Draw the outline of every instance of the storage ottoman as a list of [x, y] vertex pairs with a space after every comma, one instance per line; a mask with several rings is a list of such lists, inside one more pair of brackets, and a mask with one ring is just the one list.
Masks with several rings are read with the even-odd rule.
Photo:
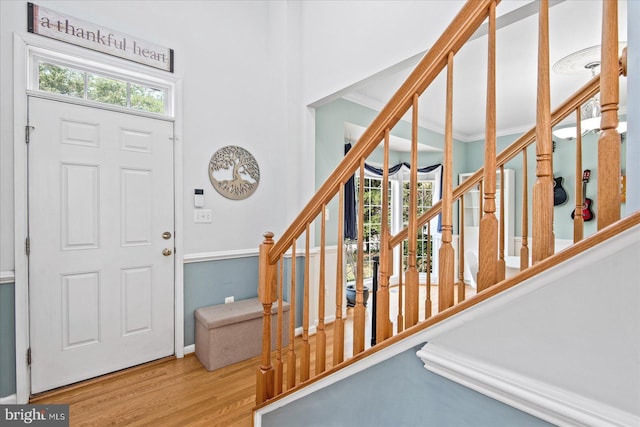
[[[257, 298], [251, 298], [230, 303], [198, 308], [195, 312], [195, 353], [200, 362], [210, 371], [238, 362], [260, 355], [262, 347], [263, 307]], [[278, 301], [272, 304], [271, 327], [271, 349], [274, 350], [276, 346], [277, 319]], [[283, 349], [288, 343], [289, 304], [283, 301]]]

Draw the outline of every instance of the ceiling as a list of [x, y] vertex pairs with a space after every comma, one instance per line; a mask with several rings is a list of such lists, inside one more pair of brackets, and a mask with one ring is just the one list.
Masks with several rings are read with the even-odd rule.
[[[504, 0], [498, 7], [498, 28], [496, 46], [497, 63], [496, 70], [497, 128], [498, 136], [524, 132], [535, 124], [537, 72], [537, 50], [538, 2], [514, 0]], [[484, 139], [485, 125], [487, 42], [486, 23], [454, 57], [454, 105], [453, 119], [454, 139], [466, 142]], [[600, 44], [601, 13], [602, 1], [584, 0], [552, 0], [550, 11], [550, 65], [577, 51]], [[425, 53], [422, 52], [345, 89], [335, 95], [379, 111], [384, 106]], [[445, 76], [443, 72], [420, 98], [419, 113], [420, 126], [444, 134]], [[590, 71], [586, 69], [570, 75], [551, 72], [551, 104], [554, 108], [592, 77]], [[619, 6], [619, 41], [625, 41], [627, 32], [626, 1], [620, 1]], [[621, 78], [620, 99], [621, 112], [625, 112], [626, 98], [626, 79]], [[410, 121], [411, 110], [403, 119]], [[350, 133], [352, 138], [359, 138], [358, 133]], [[433, 34], [431, 38], [435, 41], [440, 34]], [[445, 1], [433, 2], [436, 8], [436, 3], [449, 3]], [[573, 121], [567, 118], [566, 123]]]

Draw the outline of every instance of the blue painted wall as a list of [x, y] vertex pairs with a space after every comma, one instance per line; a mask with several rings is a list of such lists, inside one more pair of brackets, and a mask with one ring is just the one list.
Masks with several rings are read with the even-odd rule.
[[251, 257], [192, 263], [184, 264], [184, 340], [185, 346], [195, 344], [194, 314], [195, 310], [200, 307], [218, 304], [224, 304], [225, 297], [234, 296], [235, 300], [239, 300], [257, 297], [258, 277], [258, 256]]
[[[257, 297], [258, 281], [258, 256], [192, 263], [185, 264], [184, 269], [184, 346], [195, 344], [195, 310], [200, 307], [218, 304], [224, 304], [225, 297], [233, 295], [235, 300], [240, 300]], [[301, 321], [303, 281], [304, 257], [298, 257], [296, 267], [296, 325], [302, 325]], [[285, 259], [283, 292], [285, 301], [289, 301], [291, 259]]]
[[[295, 323], [296, 327], [302, 327], [302, 321], [304, 286], [304, 268], [305, 258], [303, 257], [296, 257], [296, 276], [295, 285], [296, 289], [295, 293], [296, 295], [295, 314], [296, 318]], [[283, 286], [283, 292], [284, 300], [290, 302], [291, 278], [291, 259], [285, 259], [283, 275], [284, 279]]]
[[5, 397], [16, 393], [15, 364], [15, 308], [14, 283], [0, 284], [0, 397]]
[[291, 420], [305, 420], [297, 425], [324, 427], [361, 426], [403, 426], [474, 427], [481, 426], [504, 427], [547, 427], [551, 424], [426, 370], [415, 353], [421, 346], [402, 353], [309, 395], [296, 400], [265, 415], [262, 420], [262, 426], [269, 427], [291, 425]]

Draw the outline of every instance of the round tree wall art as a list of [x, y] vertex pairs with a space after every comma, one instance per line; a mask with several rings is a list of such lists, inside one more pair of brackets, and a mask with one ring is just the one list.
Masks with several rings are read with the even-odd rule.
[[210, 180], [214, 188], [222, 195], [227, 198], [235, 200], [242, 200], [252, 195], [258, 186], [260, 178], [260, 173], [258, 164], [254, 157], [248, 151], [241, 147], [237, 146], [225, 146], [214, 153], [209, 164], [209, 174]]

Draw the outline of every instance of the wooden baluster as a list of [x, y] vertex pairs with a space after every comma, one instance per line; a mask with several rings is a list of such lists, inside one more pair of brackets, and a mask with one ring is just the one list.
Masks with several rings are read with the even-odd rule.
[[307, 381], [310, 377], [310, 355], [309, 332], [309, 290], [310, 285], [309, 281], [310, 263], [310, 228], [308, 223], [306, 227], [305, 256], [304, 285], [303, 307], [303, 311], [302, 315], [303, 319], [303, 332], [302, 336], [303, 340], [302, 349], [302, 356], [300, 370], [300, 381], [303, 382]]
[[452, 244], [452, 232], [453, 228], [452, 213], [452, 175], [453, 141], [452, 128], [453, 106], [453, 64], [454, 52], [448, 53], [447, 72], [446, 110], [445, 133], [445, 146], [443, 172], [442, 201], [442, 221], [441, 230], [442, 242], [439, 251], [439, 259], [438, 308], [439, 312], [451, 307], [454, 305], [454, 270], [455, 256]]
[[486, 119], [485, 155], [484, 166], [484, 214], [480, 222], [479, 233], [479, 266], [477, 276], [477, 290], [482, 291], [497, 283], [498, 226], [498, 222], [495, 216], [496, 176], [496, 119], [495, 40], [496, 36], [495, 11], [496, 5], [493, 1], [489, 7], [488, 34], [488, 61], [487, 84]]
[[340, 363], [344, 360], [344, 331], [343, 308], [342, 306], [344, 298], [343, 287], [343, 253], [344, 249], [343, 245], [344, 221], [344, 183], [341, 183], [339, 191], [338, 224], [336, 276], [336, 305], [333, 340], [333, 364], [334, 366]]
[[289, 313], [289, 344], [287, 364], [287, 389], [295, 388], [296, 380], [296, 364], [295, 341], [296, 304], [296, 240], [294, 238], [291, 249], [291, 285], [289, 299], [290, 308]]
[[275, 397], [283, 392], [283, 369], [282, 354], [283, 332], [283, 292], [284, 270], [284, 255], [281, 255], [279, 263], [278, 291], [277, 298], [278, 304], [276, 338], [276, 353], [275, 376], [275, 387], [274, 391]]
[[403, 258], [403, 248], [405, 243], [404, 242], [400, 244], [400, 254], [398, 262], [398, 269], [399, 273], [398, 278], [398, 305], [397, 328], [397, 333], [403, 332], [404, 328], [404, 324], [403, 307], [404, 303], [403, 298], [403, 277], [404, 271]]
[[458, 281], [456, 285], [458, 293], [458, 303], [464, 301], [466, 297], [465, 293], [464, 270], [464, 202], [464, 195], [462, 195], [459, 200], [460, 207], [459, 220], [459, 251]]
[[479, 213], [478, 224], [481, 221], [484, 214], [484, 187], [483, 182], [481, 179], [478, 184], [479, 200], [479, 210], [478, 208]]
[[431, 266], [432, 268], [431, 251], [432, 246], [431, 242], [432, 236], [430, 230], [430, 221], [426, 223], [427, 230], [426, 259], [427, 268], [426, 277], [426, 285], [425, 308], [425, 320], [432, 316], [432, 300], [430, 295], [431, 289]]
[[417, 268], [417, 182], [418, 156], [418, 94], [414, 94], [413, 98], [412, 113], [411, 165], [410, 176], [409, 201], [408, 230], [408, 246], [407, 269], [405, 275], [406, 288], [405, 305], [405, 317], [406, 326], [410, 327], [414, 325], [418, 322], [418, 316], [419, 276]]
[[271, 360], [271, 308], [276, 296], [276, 284], [277, 266], [269, 263], [269, 251], [273, 246], [273, 233], [268, 232], [264, 234], [264, 240], [259, 249], [259, 266], [258, 289], [258, 296], [260, 301], [263, 306], [263, 324], [262, 347], [261, 351], [262, 355], [261, 364], [257, 372], [256, 393], [256, 403], [260, 404], [273, 397], [274, 397], [274, 372]]
[[386, 128], [384, 140], [383, 174], [382, 181], [382, 193], [381, 230], [380, 234], [381, 242], [380, 246], [379, 281], [379, 288], [377, 292], [377, 308], [376, 306], [377, 316], [376, 322], [377, 342], [379, 343], [391, 336], [389, 324], [389, 265], [388, 260], [390, 248], [389, 247], [389, 229], [388, 225], [389, 219], [388, 198], [389, 180], [388, 176], [390, 131]]
[[577, 135], [576, 140], [576, 152], [575, 185], [575, 194], [576, 204], [574, 214], [574, 244], [583, 239], [584, 233], [583, 203], [584, 197], [582, 189], [582, 146], [581, 123], [581, 110], [579, 106], [576, 110], [576, 131]]
[[520, 271], [527, 269], [529, 265], [528, 231], [528, 172], [527, 149], [526, 147], [522, 150], [523, 158], [523, 175], [522, 182], [523, 180], [522, 195], [522, 214], [521, 237], [520, 260]]
[[620, 176], [621, 155], [620, 150], [621, 140], [617, 128], [619, 124], [618, 115], [619, 91], [618, 26], [618, 1], [603, 1], [600, 86], [601, 90], [600, 98], [601, 108], [601, 131], [598, 141], [598, 180], [597, 199], [598, 205], [597, 226], [599, 230], [619, 220], [621, 211]]
[[357, 268], [356, 281], [356, 301], [354, 309], [353, 342], [353, 355], [356, 355], [364, 350], [365, 336], [365, 315], [366, 311], [364, 305], [364, 230], [363, 226], [364, 220], [364, 181], [365, 159], [361, 159], [360, 164], [359, 187], [358, 214], [358, 231], [357, 229], [358, 239]]
[[[387, 254], [387, 268], [389, 279], [393, 272], [393, 263], [394, 253], [393, 249], [390, 245]], [[389, 300], [389, 316], [387, 320], [387, 336], [389, 337], [393, 336], [393, 322], [390, 316], [391, 307], [390, 306], [391, 304]], [[391, 236], [388, 232], [388, 242], [392, 241], [391, 240]]]
[[316, 336], [315, 376], [326, 370], [326, 344], [325, 321], [325, 263], [326, 229], [326, 204], [323, 204], [321, 214], [321, 238], [320, 249], [319, 282], [318, 322]]
[[552, 160], [552, 143], [550, 113], [549, 57], [548, 8], [548, 0], [541, 0], [539, 4], [539, 30], [538, 53], [537, 113], [536, 126], [536, 173], [537, 179], [534, 185], [532, 203], [533, 211], [532, 234], [533, 239], [532, 248], [533, 252], [532, 256], [534, 264], [546, 258], [554, 253], [553, 221], [553, 183]]
[[499, 249], [497, 269], [497, 281], [499, 282], [505, 279], [506, 271], [506, 265], [504, 256], [505, 248], [505, 221], [504, 214], [505, 216], [504, 199], [504, 187], [505, 183], [504, 174], [504, 165], [500, 166], [501, 177], [500, 182], [501, 182], [500, 193], [500, 208], [499, 231]]

